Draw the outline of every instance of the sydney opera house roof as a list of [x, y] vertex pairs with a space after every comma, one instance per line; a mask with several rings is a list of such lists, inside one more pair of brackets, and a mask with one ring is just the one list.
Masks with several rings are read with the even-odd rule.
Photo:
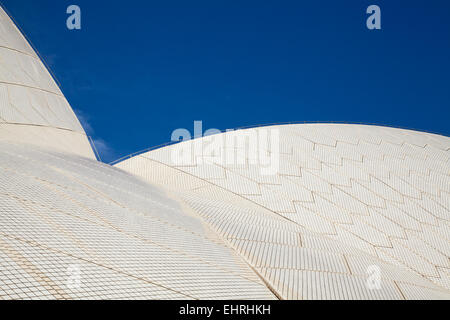
[[87, 136], [67, 101], [42, 62], [5, 12], [0, 7], [0, 299], [407, 299], [450, 299], [450, 138], [434, 134], [378, 126], [335, 124], [290, 124], [237, 130], [182, 142], [139, 154], [112, 165], [97, 161]]

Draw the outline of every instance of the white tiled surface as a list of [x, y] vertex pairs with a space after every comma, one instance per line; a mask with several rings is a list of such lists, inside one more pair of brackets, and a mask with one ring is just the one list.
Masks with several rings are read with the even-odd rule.
[[[450, 139], [442, 136], [389, 128], [351, 125], [294, 125], [277, 127], [280, 133], [280, 168], [275, 175], [261, 175], [259, 166], [251, 163], [257, 153], [247, 154], [242, 165], [219, 165], [193, 157], [190, 165], [174, 163], [172, 153], [179, 145], [156, 150], [122, 162], [116, 166], [145, 179], [140, 179], [118, 169], [96, 162], [85, 133], [67, 101], [39, 58], [2, 9], [0, 10], [0, 299], [244, 299], [269, 299], [275, 297], [289, 299], [450, 299], [450, 178]], [[381, 289], [373, 290], [367, 286], [367, 268], [375, 265], [381, 269]], [[80, 270], [80, 286], [75, 288], [68, 284], [72, 265]], [[250, 131], [238, 131], [225, 136], [231, 139]], [[227, 155], [237, 150], [224, 148], [220, 152]]]
[[[0, 6], [0, 140], [18, 142], [42, 146], [50, 146], [54, 149], [94, 158], [95, 157], [84, 131], [70, 106], [44, 65], [5, 12]], [[61, 139], [66, 142], [60, 143]]]
[[[450, 189], [450, 138], [407, 130], [364, 125], [307, 124], [276, 126], [280, 133], [280, 169], [273, 177], [262, 176], [247, 159], [246, 165], [202, 164], [198, 161], [190, 166], [173, 163], [171, 153], [179, 144], [148, 152], [122, 162], [116, 166], [156, 184], [178, 191], [188, 204], [226, 241], [258, 271], [281, 298], [298, 299], [319, 299], [323, 298], [350, 299], [382, 298], [403, 299], [449, 297], [450, 281], [450, 213], [449, 209]], [[381, 291], [368, 290], [363, 281], [367, 278], [366, 270], [369, 265], [377, 265], [382, 269], [383, 287]], [[199, 144], [195, 139], [181, 144]]]
[[[89, 159], [30, 146], [0, 142], [0, 299], [36, 299], [40, 298], [75, 299], [116, 299], [217, 299], [270, 299], [275, 297], [236, 252], [231, 249], [191, 210], [159, 189], [123, 171]], [[66, 283], [70, 276], [67, 269], [73, 265], [79, 266], [81, 286], [75, 290]]]

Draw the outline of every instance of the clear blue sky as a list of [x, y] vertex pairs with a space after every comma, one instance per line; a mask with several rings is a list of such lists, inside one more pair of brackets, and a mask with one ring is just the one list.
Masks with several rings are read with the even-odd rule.
[[[63, 91], [76, 113], [82, 117], [85, 128], [96, 140], [103, 160], [108, 162], [133, 152], [169, 141], [172, 131], [177, 128], [193, 129], [193, 120], [203, 120], [204, 127], [223, 129], [268, 123], [298, 121], [336, 121], [372, 123], [411, 128], [450, 135], [450, 0], [336, 1], [257, 1], [233, 0], [182, 1], [20, 0], [0, 0], [37, 49], [59, 81]], [[71, 4], [80, 5], [82, 12], [82, 31], [71, 31], [66, 28], [66, 7]], [[382, 13], [382, 31], [369, 31], [366, 27], [366, 7], [372, 4], [380, 5]]]

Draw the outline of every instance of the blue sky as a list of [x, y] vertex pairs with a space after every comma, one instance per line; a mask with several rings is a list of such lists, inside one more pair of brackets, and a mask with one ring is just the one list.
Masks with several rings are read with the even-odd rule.
[[[404, 127], [450, 135], [450, 1], [441, 0], [411, 1], [398, 0], [344, 1], [232, 1], [163, 1], [11, 0], [0, 0], [32, 42], [57, 78], [64, 93], [88, 132], [95, 140], [104, 161], [108, 162], [142, 149], [170, 141], [171, 132], [179, 127], [193, 131], [193, 120], [202, 120], [204, 129], [213, 128], [223, 129], [262, 124], [296, 121], [334, 121], [366, 123]], [[74, 31], [66, 29], [66, 7], [71, 4], [80, 5], [82, 13], [82, 30]], [[366, 8], [373, 3], [381, 6], [382, 30], [369, 31], [366, 27]]]

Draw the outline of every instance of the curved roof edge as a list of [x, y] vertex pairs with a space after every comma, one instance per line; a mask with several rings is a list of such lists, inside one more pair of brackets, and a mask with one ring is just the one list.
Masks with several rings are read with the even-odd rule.
[[[246, 151], [251, 142], [230, 146], [218, 139], [221, 143], [215, 144], [210, 136], [187, 141], [144, 153], [116, 164], [118, 168], [140, 177], [149, 182], [176, 192], [194, 210], [274, 288], [279, 296], [289, 299], [411, 299], [450, 299], [450, 241], [448, 234], [450, 223], [450, 138], [433, 134], [380, 126], [321, 124], [296, 124], [270, 127], [279, 131], [279, 150], [272, 153], [266, 143]], [[260, 154], [275, 154], [279, 155], [275, 173], [264, 174]], [[372, 290], [367, 284], [367, 273], [377, 269], [381, 276], [381, 290]], [[242, 136], [252, 138], [245, 131], [258, 131], [258, 138], [263, 128], [243, 129]], [[217, 145], [220, 149], [217, 154], [211, 152]], [[216, 134], [220, 138], [231, 133]], [[188, 158], [182, 155], [187, 150]]]
[[[299, 125], [355, 125], [375, 127], [385, 128], [398, 129], [440, 136], [445, 137], [450, 137], [440, 133], [399, 126], [394, 126], [382, 124], [372, 123], [346, 122], [332, 121], [328, 122], [316, 121], [318, 122], [310, 121], [295, 121], [291, 122], [269, 123], [266, 124], [246, 126], [231, 128], [223, 130], [218, 129], [222, 134], [228, 131], [235, 131], [249, 129], [255, 129], [260, 128], [280, 126]], [[123, 161], [150, 151], [158, 150], [158, 149], [188, 141], [190, 141], [203, 138], [204, 137], [195, 137], [189, 140], [177, 141], [172, 141], [137, 151], [119, 158], [109, 163], [111, 165], [116, 165]]]
[[[89, 139], [74, 112], [61, 91], [49, 69], [43, 62], [9, 15], [5, 11], [0, 5], [0, 129], [1, 133], [0, 139], [12, 142], [19, 142], [76, 154], [90, 158], [97, 159], [91, 146]], [[68, 141], [64, 141], [67, 137]]]

